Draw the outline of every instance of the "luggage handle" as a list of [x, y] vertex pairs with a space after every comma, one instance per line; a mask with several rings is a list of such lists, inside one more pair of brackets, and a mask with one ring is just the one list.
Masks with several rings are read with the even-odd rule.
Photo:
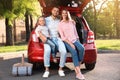
[[21, 63], [23, 66], [24, 64], [24, 54], [22, 54]]

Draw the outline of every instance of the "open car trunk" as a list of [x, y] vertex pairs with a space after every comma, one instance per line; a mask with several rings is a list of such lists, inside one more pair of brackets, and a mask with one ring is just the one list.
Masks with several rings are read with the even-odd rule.
[[77, 8], [72, 10], [79, 12], [77, 13], [82, 14], [84, 7], [86, 7], [86, 5], [92, 0], [38, 0], [40, 4], [43, 8], [43, 12], [45, 13], [49, 13], [49, 9], [51, 9], [51, 7], [56, 6], [61, 8], [64, 7], [64, 8], [66, 7], [73, 8]]
[[76, 24], [76, 28], [79, 38], [79, 40], [82, 44], [87, 42], [87, 31], [82, 21], [82, 17], [80, 18], [81, 17], [77, 17], [75, 18]]

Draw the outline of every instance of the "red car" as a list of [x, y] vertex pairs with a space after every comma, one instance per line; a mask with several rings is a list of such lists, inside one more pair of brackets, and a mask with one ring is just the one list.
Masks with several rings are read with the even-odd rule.
[[[73, 18], [76, 22], [76, 27], [80, 40], [80, 42], [84, 45], [85, 49], [85, 54], [84, 58], [83, 63], [85, 63], [85, 65], [86, 69], [90, 70], [94, 69], [96, 63], [97, 55], [97, 50], [95, 44], [94, 38], [94, 34], [89, 27], [89, 26], [86, 21], [84, 17], [80, 15], [83, 13], [79, 11], [83, 11], [78, 7], [73, 6], [75, 7], [73, 7], [65, 5], [65, 1], [63, 6], [63, 4], [61, 5], [62, 4], [57, 4], [55, 5], [59, 5], [60, 12], [63, 8], [64, 8], [68, 9], [72, 15]], [[33, 29], [33, 31], [31, 33], [28, 45], [28, 61], [32, 63], [43, 63], [44, 57], [43, 58], [44, 52], [44, 46], [42, 42], [40, 42], [38, 38], [37, 38], [35, 33]], [[44, 1], [48, 1], [46, 0], [39, 0], [41, 5], [43, 8], [43, 14], [44, 12], [45, 16], [48, 16], [54, 3], [52, 4], [51, 2], [51, 5], [48, 3]], [[72, 59], [69, 53], [68, 54], [66, 62], [72, 62]], [[59, 59], [59, 54], [57, 54], [57, 58], [59, 61], [60, 57]], [[52, 58], [52, 56], [50, 61], [53, 62]], [[58, 1], [63, 1], [61, 0], [55, 0]], [[66, 4], [68, 4], [67, 2]], [[47, 5], [49, 6], [46, 6]]]

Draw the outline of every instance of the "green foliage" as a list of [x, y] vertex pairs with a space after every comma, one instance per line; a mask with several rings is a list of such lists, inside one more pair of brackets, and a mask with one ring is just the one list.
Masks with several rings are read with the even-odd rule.
[[[16, 8], [15, 11], [16, 9], [15, 14], [18, 10], [19, 11], [23, 14], [24, 17], [25, 12], [29, 12], [27, 13], [30, 14], [34, 16], [38, 16], [41, 15], [41, 10], [38, 0], [28, 0], [30, 1], [26, 0], [21, 0], [21, 2], [20, 7]], [[20, 4], [17, 2], [16, 2], [16, 3]]]
[[[113, 40], [95, 40], [96, 45], [97, 49], [104, 50], [120, 50], [120, 40], [118, 39], [119, 40], [113, 39], [115, 40], [111, 39]], [[6, 46], [0, 47], [0, 53], [5, 52], [11, 52], [20, 51], [27, 50], [27, 44], [20, 44], [22, 45], [18, 44], [14, 46]]]
[[13, 16], [12, 11], [13, 7], [12, 2], [12, 0], [0, 0], [0, 16], [8, 18], [12, 18], [10, 17]]
[[96, 45], [97, 49], [104, 50], [120, 50], [120, 40], [118, 39], [119, 40], [116, 39], [112, 40], [114, 39], [110, 40], [98, 40], [94, 41], [96, 42]]
[[90, 28], [93, 30], [94, 21], [93, 16], [94, 18], [94, 13], [92, 9], [92, 5], [90, 3], [89, 5], [85, 10], [83, 13], [83, 14], [86, 19], [88, 23]]
[[[98, 25], [94, 26], [94, 21], [95, 17], [94, 13], [95, 14], [94, 8], [92, 3], [88, 3], [90, 4], [88, 5], [83, 13], [83, 14], [87, 20], [89, 25], [90, 25], [91, 28], [94, 32], [94, 27], [96, 28], [96, 32], [97, 38], [107, 39], [110, 38], [115, 38], [116, 36], [116, 30], [115, 23], [116, 23], [115, 19], [114, 15], [115, 17], [115, 12], [119, 12], [120, 12], [120, 6], [118, 10], [118, 11], [115, 10], [115, 4], [114, 6], [115, 1], [113, 0], [109, 1], [109, 0], [104, 3], [103, 7], [100, 8], [102, 1], [100, 0], [96, 1], [98, 0], [94, 0], [95, 2], [96, 12], [96, 16], [97, 20], [96, 18], [96, 24]], [[120, 24], [120, 15], [116, 15], [118, 19], [119, 22], [117, 23]], [[120, 0], [119, 3], [120, 5]]]
[[26, 11], [29, 12], [27, 13], [35, 16], [37, 16], [41, 15], [41, 10], [38, 0], [0, 0], [0, 17], [7, 18], [14, 18], [12, 19], [16, 18], [21, 17], [23, 18], [25, 14]]
[[20, 51], [27, 50], [27, 45], [16, 45], [14, 46], [8, 46], [0, 47], [0, 53], [5, 52], [13, 52]]
[[[0, 0], [0, 18], [5, 18], [6, 32], [6, 45], [13, 45], [14, 43], [13, 38], [14, 40], [13, 35], [13, 29], [12, 31], [13, 27], [12, 29], [14, 21], [16, 18], [24, 18], [27, 12], [27, 15], [36, 16], [40, 15], [41, 11], [40, 13], [40, 6], [38, 0]], [[39, 9], [38, 7], [39, 5]]]

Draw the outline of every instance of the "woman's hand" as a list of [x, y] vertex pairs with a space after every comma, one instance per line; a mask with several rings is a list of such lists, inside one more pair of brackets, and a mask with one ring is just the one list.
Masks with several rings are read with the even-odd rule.
[[76, 25], [76, 22], [73, 20], [71, 20], [74, 25]]
[[70, 46], [74, 49], [75, 49], [75, 47], [71, 42]]
[[68, 40], [63, 40], [66, 42], [74, 49], [75, 49], [75, 47], [73, 43], [72, 43]]

